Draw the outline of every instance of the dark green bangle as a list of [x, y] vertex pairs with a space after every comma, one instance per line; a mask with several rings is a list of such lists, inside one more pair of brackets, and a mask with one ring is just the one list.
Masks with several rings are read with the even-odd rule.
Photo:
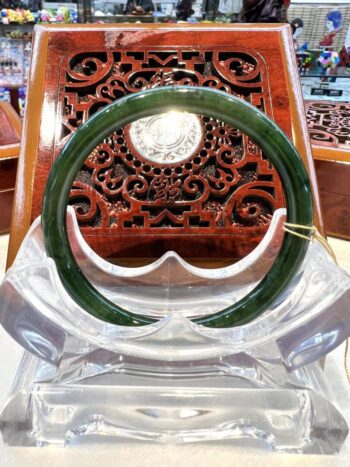
[[[313, 213], [311, 189], [307, 173], [299, 154], [281, 130], [264, 114], [243, 100], [219, 91], [196, 87], [173, 86], [153, 89], [124, 97], [104, 108], [83, 124], [71, 138], [54, 164], [49, 175], [43, 202], [42, 219], [43, 234], [47, 255], [54, 259], [63, 286], [75, 302], [92, 315], [107, 322], [124, 326], [137, 326], [150, 324], [157, 321], [151, 318], [132, 313], [114, 304], [101, 295], [85, 277], [78, 266], [70, 248], [66, 228], [66, 208], [70, 189], [78, 171], [87, 157], [102, 140], [132, 121], [152, 115], [174, 110], [186, 111], [219, 119], [248, 135], [258, 144], [277, 170], [281, 178], [284, 189], [287, 209], [287, 222], [309, 226], [313, 225]], [[271, 269], [257, 286], [246, 296], [236, 303], [219, 312], [192, 320], [197, 323], [210, 327], [228, 327], [241, 325], [249, 322], [259, 316], [284, 291], [299, 269], [308, 247], [308, 240], [286, 233], [281, 249]], [[306, 230], [300, 232], [309, 235]]]

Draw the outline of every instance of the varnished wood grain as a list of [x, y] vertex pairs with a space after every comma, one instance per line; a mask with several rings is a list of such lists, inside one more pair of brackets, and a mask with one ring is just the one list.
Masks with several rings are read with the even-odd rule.
[[[0, 148], [4, 146], [11, 145], [19, 143], [21, 136], [21, 123], [20, 118], [13, 108], [8, 102], [4, 101], [0, 101]], [[7, 157], [5, 151], [3, 151], [3, 157]]]
[[1, 212], [0, 219], [0, 234], [7, 233], [9, 230], [11, 219], [12, 210], [14, 194], [14, 189], [9, 190], [4, 190], [0, 191], [0, 208]]
[[0, 191], [5, 190], [14, 189], [16, 180], [17, 162], [17, 157], [12, 157], [5, 159], [0, 159]]
[[316, 171], [319, 183], [321, 200], [323, 211], [325, 228], [327, 235], [329, 235], [341, 238], [350, 239], [350, 153], [348, 153], [348, 162], [344, 162], [335, 160], [315, 160]]

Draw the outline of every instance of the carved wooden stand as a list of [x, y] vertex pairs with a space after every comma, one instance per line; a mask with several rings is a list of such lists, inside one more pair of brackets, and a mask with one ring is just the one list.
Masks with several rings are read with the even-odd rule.
[[346, 239], [350, 239], [350, 121], [350, 104], [327, 101], [307, 101], [305, 105], [310, 135], [314, 156], [324, 215], [325, 227], [327, 234]]
[[[303, 115], [299, 113], [301, 99], [288, 26], [262, 27], [155, 25], [54, 27], [37, 27], [34, 56], [40, 56], [40, 65], [33, 69], [29, 85], [28, 113], [31, 117], [24, 138], [26, 159], [33, 162], [20, 165], [19, 178], [27, 191], [33, 189], [33, 196], [24, 200], [17, 197], [16, 216], [23, 221], [12, 232], [9, 261], [11, 262], [22, 238], [31, 223], [40, 213], [45, 182], [52, 163], [69, 137], [81, 124], [102, 107], [127, 94], [158, 86], [171, 85], [209, 86], [239, 96], [266, 112], [294, 141], [314, 180], [310, 149], [307, 145], [307, 128]], [[191, 136], [173, 135], [171, 151], [156, 143], [145, 149], [137, 141], [137, 127], [132, 138], [131, 129], [127, 127], [103, 141], [86, 160], [72, 188], [70, 202], [75, 208], [84, 237], [97, 253], [105, 257], [120, 258], [154, 258], [171, 249], [186, 257], [239, 259], [254, 249], [266, 232], [274, 210], [283, 205], [283, 196], [277, 175], [257, 146], [246, 136], [222, 122], [198, 116], [197, 120], [202, 136], [197, 144]], [[189, 151], [185, 158], [180, 157], [176, 150], [184, 145]], [[315, 189], [316, 223], [320, 221], [318, 197]], [[284, 63], [288, 72], [282, 73]]]

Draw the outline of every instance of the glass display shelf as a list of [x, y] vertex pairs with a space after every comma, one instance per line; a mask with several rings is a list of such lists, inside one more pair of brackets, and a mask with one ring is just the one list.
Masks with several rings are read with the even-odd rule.
[[[309, 68], [300, 70], [300, 76], [302, 77], [323, 78], [327, 79], [338, 78], [346, 78], [344, 79], [350, 78], [350, 69], [342, 66], [338, 66], [332, 69], [331, 68], [325, 69], [315, 63], [313, 63]], [[298, 52], [297, 57], [307, 56], [299, 53]]]
[[337, 77], [335, 80], [330, 77], [320, 78], [319, 76], [315, 77], [311, 76], [301, 76], [301, 81], [304, 100], [323, 100], [339, 102], [348, 102], [350, 99], [350, 82], [348, 77]]
[[25, 63], [25, 58], [28, 60], [25, 53], [26, 45], [26, 41], [7, 38], [0, 38], [0, 87], [23, 86], [28, 72], [28, 63]]
[[310, 51], [313, 56], [311, 64], [304, 66], [302, 64], [304, 59], [308, 59], [308, 51], [304, 54], [300, 52], [297, 53], [297, 58], [299, 65], [299, 70], [302, 86], [304, 98], [308, 100], [317, 99], [317, 100], [348, 101], [350, 96], [350, 80], [350, 70], [348, 67], [342, 66], [323, 68], [317, 63], [317, 55], [323, 51], [321, 49], [316, 51]]
[[12, 32], [16, 31], [20, 31], [22, 34], [26, 34], [31, 35], [33, 31], [35, 24], [33, 23], [26, 23], [22, 24], [16, 23], [2, 24], [4, 23], [0, 22], [0, 37], [10, 37]]
[[31, 41], [24, 39], [14, 39], [6, 37], [0, 37], [0, 99], [10, 101], [12, 105], [19, 114], [23, 114], [24, 109], [26, 92], [25, 90], [28, 77], [31, 51]]

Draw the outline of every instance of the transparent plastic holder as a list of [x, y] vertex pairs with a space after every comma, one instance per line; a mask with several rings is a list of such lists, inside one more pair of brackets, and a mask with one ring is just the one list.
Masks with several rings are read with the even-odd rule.
[[157, 317], [159, 321], [151, 325], [139, 327], [122, 327], [103, 322], [86, 313], [68, 295], [61, 284], [53, 259], [46, 257], [39, 218], [33, 224], [24, 241], [13, 265], [6, 275], [0, 289], [0, 323], [27, 351], [2, 415], [0, 425], [5, 442], [9, 444], [49, 445], [122, 438], [170, 442], [221, 441], [241, 444], [247, 442], [262, 448], [295, 452], [334, 452], [339, 450], [347, 434], [347, 426], [334, 402], [318, 360], [342, 342], [350, 333], [348, 314], [350, 291], [350, 277], [337, 266], [321, 244], [311, 241], [301, 269], [284, 294], [258, 318], [248, 324], [232, 328], [211, 329], [194, 323], [189, 319], [219, 311], [243, 297], [258, 283], [272, 265], [282, 241], [285, 210], [276, 211], [264, 239], [254, 251], [239, 262], [220, 269], [206, 269], [193, 266], [173, 252], [169, 252], [153, 263], [143, 267], [127, 268], [110, 264], [95, 254], [81, 236], [73, 208], [68, 208], [67, 223], [72, 250], [82, 270], [95, 287], [111, 300], [132, 312]]

